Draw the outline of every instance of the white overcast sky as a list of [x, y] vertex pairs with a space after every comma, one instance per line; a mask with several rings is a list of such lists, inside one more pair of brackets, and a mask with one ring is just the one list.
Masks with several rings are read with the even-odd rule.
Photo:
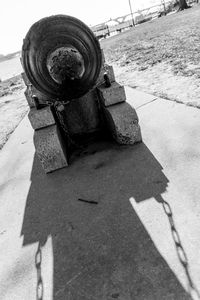
[[[20, 50], [22, 45], [23, 39], [31, 25], [43, 17], [49, 16], [55, 14], [67, 14], [79, 18], [88, 25], [94, 25], [106, 21], [111, 18], [130, 13], [128, 0], [1, 0], [0, 21], [0, 54], [5, 54]], [[131, 0], [133, 11], [150, 6], [161, 1], [157, 0]]]

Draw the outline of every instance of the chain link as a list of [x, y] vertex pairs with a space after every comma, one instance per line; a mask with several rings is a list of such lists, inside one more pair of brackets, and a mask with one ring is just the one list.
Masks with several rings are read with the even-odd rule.
[[[62, 111], [64, 111], [64, 105], [65, 105], [64, 103], [56, 102], [54, 104], [54, 108], [58, 119], [61, 126], [65, 133], [66, 133], [67, 137], [69, 137], [69, 133], [67, 127], [63, 121]], [[62, 106], [62, 110], [61, 108]]]
[[36, 300], [43, 300], [43, 281], [41, 271], [42, 255], [42, 248], [40, 243], [39, 241], [37, 252], [36, 250], [35, 260], [35, 264], [37, 272], [37, 279], [36, 296]]
[[[68, 102], [58, 102], [58, 101], [54, 103], [54, 109], [56, 114], [59, 121], [59, 123], [61, 127], [65, 133], [67, 137], [68, 141], [72, 145], [78, 149], [82, 149], [82, 147], [73, 140], [72, 139], [70, 136], [68, 129], [66, 125], [63, 120], [63, 116], [62, 113], [64, 110], [64, 106], [68, 105], [69, 104], [69, 100]], [[63, 110], [62, 108], [63, 105]]]
[[[63, 120], [62, 112], [58, 110], [58, 105], [54, 105], [56, 114], [59, 121], [59, 123], [67, 137], [68, 141], [73, 145], [77, 146], [75, 142], [71, 139], [68, 129]], [[63, 105], [62, 103], [61, 105]]]

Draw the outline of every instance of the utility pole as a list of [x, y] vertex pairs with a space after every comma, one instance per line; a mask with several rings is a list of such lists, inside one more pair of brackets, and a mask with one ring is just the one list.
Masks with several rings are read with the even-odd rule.
[[165, 0], [161, 0], [161, 2], [164, 8], [164, 13], [166, 16], [166, 11]]
[[132, 23], [135, 28], [135, 25], [133, 15], [131, 3], [131, 0], [129, 0], [129, 5], [132, 19]]

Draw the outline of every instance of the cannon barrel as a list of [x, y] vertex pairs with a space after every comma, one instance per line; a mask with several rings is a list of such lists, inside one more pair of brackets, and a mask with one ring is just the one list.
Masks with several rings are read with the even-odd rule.
[[81, 97], [94, 87], [99, 76], [102, 64], [102, 55], [99, 43], [90, 28], [78, 19], [67, 15], [57, 15], [44, 18], [33, 24], [29, 30], [24, 40], [22, 50], [22, 64], [25, 72], [29, 80], [34, 87], [51, 99], [58, 101], [62, 101], [69, 100]]

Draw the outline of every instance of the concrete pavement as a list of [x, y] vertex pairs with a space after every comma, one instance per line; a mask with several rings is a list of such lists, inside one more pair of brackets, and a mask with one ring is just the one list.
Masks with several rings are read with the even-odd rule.
[[[199, 148], [200, 142], [200, 111], [194, 108], [157, 98], [126, 87], [127, 101], [137, 109], [143, 136], [143, 143], [131, 147], [119, 146], [109, 142], [97, 143], [90, 146], [78, 157], [73, 157], [70, 167], [45, 175], [35, 155], [32, 141], [33, 132], [26, 117], [19, 125], [1, 152], [0, 163], [0, 259], [1, 263], [0, 276], [0, 298], [4, 300], [29, 300], [36, 299], [36, 290], [40, 288], [37, 284], [37, 273], [41, 272], [43, 287], [43, 299], [66, 300], [104, 300], [117, 299], [121, 300], [144, 299], [191, 299], [191, 293], [194, 299], [198, 299], [195, 288], [200, 289], [200, 204], [199, 200], [200, 190], [200, 152]], [[39, 241], [42, 247], [41, 271], [34, 265]], [[78, 201], [82, 199], [95, 200], [99, 204], [90, 204]]]

